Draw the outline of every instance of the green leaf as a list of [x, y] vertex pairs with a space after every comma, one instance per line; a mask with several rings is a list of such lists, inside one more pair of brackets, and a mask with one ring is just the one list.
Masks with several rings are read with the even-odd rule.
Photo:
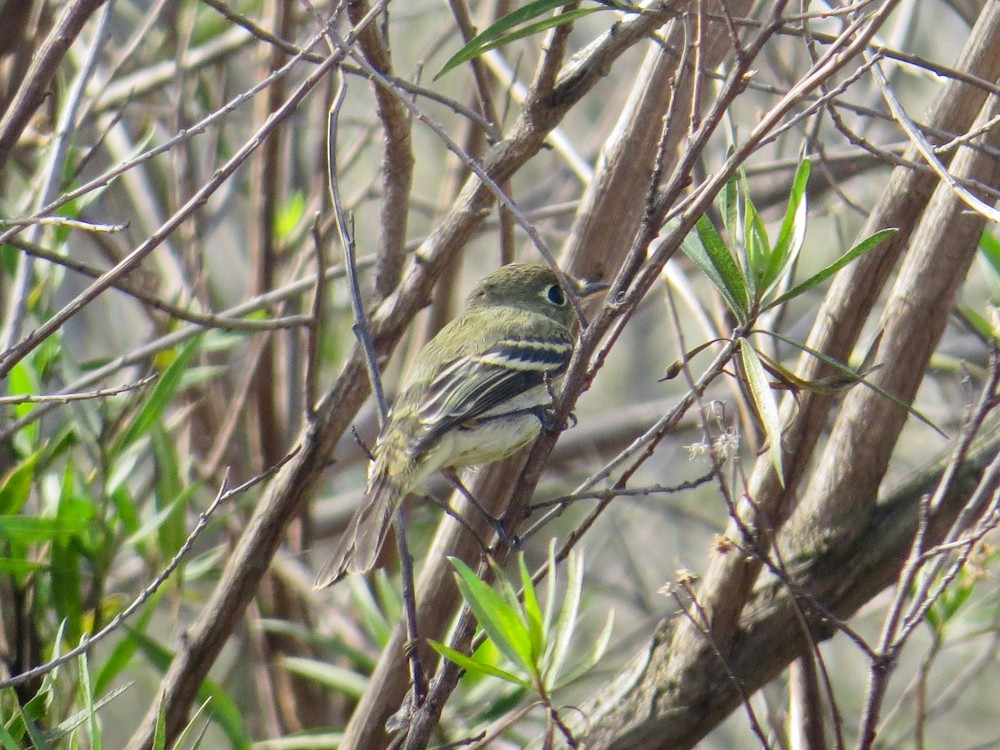
[[281, 659], [282, 666], [289, 672], [305, 677], [343, 694], [356, 699], [363, 695], [369, 684], [368, 678], [359, 673], [343, 667], [323, 661], [301, 657], [294, 657], [288, 656]]
[[86, 653], [82, 653], [77, 660], [79, 668], [80, 681], [79, 688], [83, 696], [85, 719], [92, 750], [102, 750], [103, 745], [100, 728], [97, 718], [90, 672]]
[[165, 707], [161, 698], [159, 704], [154, 732], [154, 736], [152, 746], [154, 750], [166, 750]]
[[290, 734], [280, 738], [259, 740], [254, 743], [254, 750], [336, 750], [343, 745], [344, 732], [315, 730], [308, 730], [298, 733]]
[[701, 216], [696, 226], [696, 234], [689, 234], [681, 246], [682, 251], [704, 272], [723, 297], [729, 307], [741, 322], [745, 322], [749, 311], [749, 302], [746, 283], [741, 270], [721, 237], [707, 216]]
[[60, 537], [75, 535], [82, 533], [87, 528], [87, 520], [78, 518], [53, 518], [18, 516], [0, 516], [0, 539], [12, 542], [31, 543], [47, 542]]
[[567, 563], [567, 575], [566, 592], [554, 628], [554, 637], [551, 641], [549, 650], [546, 655], [543, 677], [547, 686], [551, 687], [557, 681], [567, 657], [576, 626], [583, 589], [583, 576], [582, 555], [578, 550], [569, 555]]
[[515, 30], [516, 27], [566, 4], [565, 0], [535, 0], [505, 16], [498, 20], [472, 39], [458, 52], [449, 59], [432, 80], [436, 80], [459, 65], [481, 55], [490, 50], [516, 40], [539, 32], [555, 26], [564, 25], [592, 13], [608, 9], [602, 6], [571, 10], [531, 24]]
[[980, 239], [979, 248], [981, 260], [986, 267], [986, 275], [991, 289], [992, 301], [1000, 300], [1000, 240], [985, 230]]
[[21, 744], [17, 742], [7, 729], [3, 722], [0, 720], [0, 746], [5, 750], [22, 750]]
[[0, 573], [7, 573], [19, 577], [42, 570], [46, 567], [44, 564], [31, 562], [20, 558], [0, 557]]
[[516, 675], [487, 663], [477, 660], [434, 640], [428, 639], [428, 644], [442, 656], [450, 660], [470, 673], [496, 677], [524, 688], [531, 689], [530, 683]]
[[523, 612], [531, 639], [532, 649], [533, 654], [537, 656], [543, 653], [544, 643], [543, 617], [532, 578], [526, 566], [523, 552], [517, 556], [523, 592]]
[[150, 429], [159, 422], [178, 390], [189, 361], [201, 345], [202, 336], [198, 335], [187, 342], [163, 373], [154, 386], [148, 393], [142, 406], [131, 422], [113, 443], [110, 455], [116, 458], [128, 447], [147, 434]]
[[772, 254], [765, 226], [762, 218], [750, 198], [750, 189], [745, 173], [741, 169], [740, 173], [743, 183], [743, 188], [745, 199], [744, 226], [744, 237], [746, 280], [749, 298], [755, 302], [758, 298], [758, 290], [763, 288], [763, 282]]
[[370, 588], [357, 576], [351, 576], [349, 585], [351, 593], [351, 600], [361, 613], [364, 631], [370, 634], [377, 643], [384, 644], [388, 642], [394, 622], [389, 620], [375, 599]]
[[[501, 593], [511, 612], [516, 615], [524, 627], [526, 632], [528, 632], [528, 621], [517, 592], [504, 572], [492, 557], [488, 557], [488, 562], [493, 572]], [[532, 657], [538, 652], [532, 652]]]
[[0, 516], [19, 512], [27, 500], [34, 485], [36, 468], [44, 452], [44, 448], [40, 448], [19, 463], [0, 482]]
[[34, 719], [22, 710], [21, 715], [28, 734], [34, 746], [34, 750], [55, 750], [54, 746], [48, 742]]
[[765, 310], [770, 309], [797, 297], [831, 277], [847, 265], [868, 252], [896, 233], [897, 229], [892, 228], [879, 231], [860, 242], [831, 264], [766, 305]]
[[[129, 666], [138, 646], [137, 641], [133, 638], [123, 638], [118, 642], [101, 667], [94, 682], [94, 689], [96, 694], [103, 694], [114, 680]], [[167, 589], [161, 586], [143, 606], [141, 613], [132, 623], [133, 630], [140, 633], [144, 633], [155, 615], [160, 614], [158, 610], [159, 603]]]
[[907, 412], [937, 432], [943, 437], [949, 437], [943, 430], [918, 411], [912, 407], [860, 375], [848, 366], [829, 356], [802, 343], [786, 337], [773, 331], [763, 330], [755, 330], [754, 333], [766, 334], [807, 353], [839, 371], [850, 379], [855, 380]]
[[979, 249], [984, 258], [995, 273], [1000, 277], [1000, 239], [991, 234], [988, 230], [984, 232], [980, 239]]
[[[181, 476], [180, 461], [175, 442], [160, 423], [150, 427], [149, 434], [157, 468], [155, 500], [157, 509], [170, 508], [169, 512], [158, 529], [158, 541], [163, 559], [171, 559], [185, 542], [188, 534], [186, 526], [186, 513], [189, 500], [197, 489], [197, 485], [185, 483]], [[174, 579], [174, 585], [181, 585], [184, 575], [177, 575]], [[183, 574], [183, 563], [176, 573]]]
[[300, 190], [295, 190], [279, 208], [275, 220], [275, 235], [282, 240], [288, 240], [304, 214], [305, 204], [305, 194]]
[[781, 424], [777, 404], [764, 368], [756, 351], [747, 338], [740, 338], [739, 343], [742, 364], [755, 409], [768, 439], [773, 465], [780, 483], [784, 486], [782, 455]]
[[64, 528], [80, 529], [77, 533], [69, 535], [58, 535], [53, 538], [50, 556], [50, 569], [52, 604], [59, 618], [65, 623], [67, 638], [72, 641], [79, 639], [87, 626], [84, 620], [88, 608], [83, 599], [85, 588], [81, 581], [81, 570], [102, 568], [94, 556], [95, 544], [88, 542], [95, 514], [94, 506], [90, 500], [75, 496], [76, 486], [71, 475], [67, 473], [56, 508], [56, 520]]
[[[386, 621], [393, 625], [399, 621], [402, 616], [404, 603], [401, 590], [393, 582], [384, 569], [378, 569], [372, 576], [378, 606]], [[384, 641], [378, 641], [382, 645], [387, 645], [391, 633], [387, 633]]]
[[548, 568], [546, 579], [546, 602], [543, 621], [543, 630], [547, 635], [550, 631], [554, 616], [556, 605], [557, 579], [556, 578], [557, 567], [556, 560], [556, 539], [552, 538], [549, 543], [547, 560]]
[[454, 557], [449, 557], [456, 570], [456, 582], [463, 596], [483, 630], [507, 659], [527, 672], [533, 674], [536, 668], [531, 651], [530, 636], [525, 625], [517, 613], [513, 611], [501, 595], [496, 592], [477, 576], [464, 562]]
[[983, 315], [969, 307], [960, 304], [959, 309], [973, 329], [985, 340], [997, 339], [998, 335], [998, 331], [993, 322]]
[[[722, 215], [723, 225], [730, 240], [735, 243], [740, 220], [740, 207], [737, 175], [733, 172], [719, 196], [720, 211]], [[732, 149], [730, 149], [727, 158], [732, 154]]]
[[790, 264], [797, 256], [804, 240], [807, 221], [807, 202], [806, 189], [811, 169], [811, 162], [804, 158], [800, 163], [794, 177], [787, 210], [776, 242], [764, 275], [762, 296], [769, 294], [780, 282]]
[[608, 612], [608, 617], [602, 630], [589, 653], [577, 664], [570, 670], [560, 677], [555, 686], [560, 687], [570, 684], [594, 668], [603, 656], [610, 641], [614, 622], [614, 610]]
[[[181, 732], [173, 744], [174, 748], [190, 747], [193, 750], [198, 750], [204, 737], [205, 727], [203, 726], [196, 728], [199, 717], [207, 711], [211, 703], [211, 697], [202, 702]], [[187, 739], [192, 736], [196, 730], [199, 736], [192, 742]]]

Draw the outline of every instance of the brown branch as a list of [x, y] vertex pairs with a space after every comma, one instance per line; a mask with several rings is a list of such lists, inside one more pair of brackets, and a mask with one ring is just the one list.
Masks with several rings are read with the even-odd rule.
[[20, 87], [0, 121], [0, 171], [4, 168], [12, 150], [35, 112], [45, 99], [49, 87], [57, 72], [59, 65], [91, 15], [104, 4], [105, 0], [76, 0], [67, 6], [32, 61]]
[[[819, 601], [836, 617], [847, 618], [889, 585], [894, 584], [910, 549], [918, 521], [918, 498], [933, 490], [944, 470], [944, 461], [893, 492], [865, 518], [859, 535], [851, 540], [842, 540], [819, 554], [800, 559], [790, 572], [801, 588], [792, 594], [782, 582], [768, 583], [755, 590], [742, 616], [728, 655], [730, 669], [749, 694], [776, 677], [791, 661], [810, 652], [816, 642], [828, 639], [838, 631], [834, 623], [811, 607], [811, 600]], [[692, 747], [740, 705], [741, 699], [714, 652], [707, 649], [701, 659], [696, 691], [684, 691], [680, 685], [663, 681], [662, 666], [668, 659], [675, 625], [663, 620], [648, 643], [619, 674], [604, 695], [582, 709], [595, 724], [586, 739], [590, 747], [638, 750], [657, 748], [683, 749]], [[995, 423], [962, 469], [960, 483], [934, 515], [933, 536], [937, 539], [959, 514], [997, 450], [998, 436]], [[796, 613], [799, 609], [807, 613], [812, 631], [804, 631]], [[649, 699], [656, 694], [655, 706]]]
[[[336, 381], [297, 440], [301, 450], [269, 485], [207, 604], [189, 630], [185, 644], [164, 676], [162, 709], [165, 715], [168, 738], [176, 737], [185, 724], [187, 711], [203, 678], [232, 631], [280, 543], [289, 518], [293, 518], [326, 467], [334, 447], [368, 393], [363, 360], [355, 348]], [[663, 14], [650, 12], [618, 26], [572, 64], [571, 76], [561, 77], [547, 105], [534, 108], [529, 119], [522, 115], [506, 140], [492, 147], [480, 166], [495, 182], [508, 178], [542, 147], [547, 133], [601, 77], [606, 67], [665, 20]], [[396, 345], [414, 314], [429, 301], [434, 281], [480, 224], [494, 194], [473, 176], [452, 208], [418, 253], [420, 262], [405, 276], [398, 291], [372, 316], [371, 328], [377, 354], [384, 356]], [[378, 670], [395, 670], [401, 643], [394, 640], [388, 647], [367, 692], [353, 717], [346, 734], [380, 744], [384, 719], [398, 708], [406, 682], [405, 667], [400, 681], [387, 683]], [[145, 718], [127, 747], [136, 750], [150, 746], [157, 721], [156, 707]], [[419, 620], [423, 633], [437, 633], [423, 619]], [[362, 710], [366, 700], [375, 702], [375, 711]], [[432, 601], [434, 597], [421, 597], [421, 601]]]
[[[737, 704], [735, 695], [720, 698], [705, 670], [710, 655], [698, 634], [664, 625], [636, 661], [634, 672], [622, 674], [621, 698], [597, 721], [592, 740], [611, 747], [644, 747], [645, 738], [653, 736], [685, 748], [722, 716], [715, 713], [719, 700], [730, 710]], [[898, 169], [863, 234], [891, 225], [902, 229], [889, 245], [854, 264], [836, 278], [808, 345], [841, 360], [846, 359], [899, 251], [910, 238], [910, 233], [933, 188], [933, 177]], [[698, 596], [704, 606], [725, 606], [732, 623], [732, 658], [741, 677], [762, 685], [794, 658], [806, 652], [805, 638], [796, 624], [769, 618], [771, 646], [758, 639], [748, 644], [748, 630], [758, 607], [742, 593], [756, 578], [762, 561], [748, 561], [743, 555], [719, 554], [712, 562]], [[750, 495], [773, 527], [786, 513], [784, 507], [797, 488], [824, 423], [831, 399], [827, 395], [801, 392], [796, 404], [787, 403], [785, 415], [796, 414], [785, 433], [786, 467], [785, 488], [777, 483], [769, 457], [759, 461], [750, 483]], [[843, 490], [826, 495], [811, 514], [802, 509], [800, 531], [789, 530], [785, 536], [801, 555], [809, 547], [805, 539], [832, 525], [843, 532], [872, 520], [856, 501], [871, 502], [875, 490], [869, 485], [847, 502]], [[1000, 32], [1000, 8], [987, 6], [959, 64], [990, 80], [1000, 71], [997, 37]], [[985, 94], [967, 84], [952, 82], [931, 110], [935, 127], [969, 129], [975, 113], [968, 105], [981, 106]], [[828, 449], [829, 465], [825, 480], [813, 482], [818, 490], [826, 481], [839, 488], [845, 485], [835, 478], [846, 466], [851, 472], [870, 471], [873, 447], [883, 456], [887, 451], [867, 429], [857, 432], [859, 452], [849, 459], [842, 448]], [[843, 587], [830, 580], [823, 585], [835, 588], [835, 604], [823, 596], [817, 597], [841, 617], [852, 612], [864, 601], [853, 597], [851, 607], [842, 607]], [[895, 344], [892, 369], [897, 377], [924, 373], [919, 361], [903, 364]], [[825, 370], [818, 361], [805, 357], [799, 375], [812, 380]], [[871, 596], [891, 579], [891, 569], [879, 572], [879, 587], [866, 580], [857, 584]], [[661, 697], [652, 711], [642, 696], [671, 685], [670, 695]], [[966, 227], [963, 260], [975, 245], [976, 228]], [[865, 548], [853, 546], [854, 533], [845, 533], [842, 545], [850, 545], [854, 555]], [[695, 720], [682, 706], [702, 706], [704, 715]], [[875, 425], [880, 417], [868, 413], [863, 424]], [[948, 305], [937, 300], [934, 308], [946, 315]], [[782, 614], [792, 620], [786, 596]], [[919, 325], [921, 339], [934, 332]], [[927, 353], [927, 344], [921, 344], [918, 360]], [[952, 241], [937, 240], [959, 253]], [[890, 414], [890, 421], [899, 424], [900, 414]], [[831, 538], [826, 534], [818, 540], [829, 546]], [[781, 651], [781, 661], [770, 661], [776, 651]], [[860, 398], [863, 394], [855, 391], [848, 399]], [[785, 636], [795, 644], [778, 643]], [[939, 221], [941, 225], [956, 228], [949, 221]], [[845, 424], [859, 424], [857, 416]], [[750, 646], [764, 650], [756, 655]]]
[[[388, 296], [398, 285], [404, 265], [406, 232], [414, 165], [408, 112], [399, 95], [372, 81], [372, 88], [376, 101], [376, 112], [381, 123], [385, 148], [381, 165], [382, 199], [380, 204], [379, 243], [376, 253], [375, 288], [380, 299]], [[392, 75], [392, 66], [388, 44], [377, 24], [368, 24], [358, 36], [358, 45], [371, 66], [386, 77]], [[349, 19], [355, 24], [362, 20], [371, 9], [367, 0], [348, 0], [347, 7]]]

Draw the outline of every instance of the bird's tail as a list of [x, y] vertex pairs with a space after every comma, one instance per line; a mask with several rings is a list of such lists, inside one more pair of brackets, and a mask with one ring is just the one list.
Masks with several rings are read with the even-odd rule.
[[320, 589], [333, 585], [350, 573], [367, 573], [374, 567], [383, 545], [389, 534], [395, 512], [406, 493], [405, 485], [389, 479], [384, 472], [379, 472], [374, 477], [365, 499], [352, 518], [332, 557], [321, 570], [314, 583], [314, 589]]

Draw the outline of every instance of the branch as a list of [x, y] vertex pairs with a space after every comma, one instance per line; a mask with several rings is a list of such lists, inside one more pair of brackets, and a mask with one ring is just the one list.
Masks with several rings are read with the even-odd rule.
[[21, 134], [38, 108], [42, 104], [62, 60], [90, 17], [107, 0], [76, 0], [67, 6], [32, 61], [31, 65], [13, 100], [0, 120], [0, 171], [4, 167]]

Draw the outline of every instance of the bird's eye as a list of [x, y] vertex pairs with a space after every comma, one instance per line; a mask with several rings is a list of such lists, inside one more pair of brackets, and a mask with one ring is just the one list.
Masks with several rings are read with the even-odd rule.
[[560, 286], [554, 283], [545, 290], [545, 298], [551, 303], [560, 307], [566, 305], [566, 297], [564, 292]]

